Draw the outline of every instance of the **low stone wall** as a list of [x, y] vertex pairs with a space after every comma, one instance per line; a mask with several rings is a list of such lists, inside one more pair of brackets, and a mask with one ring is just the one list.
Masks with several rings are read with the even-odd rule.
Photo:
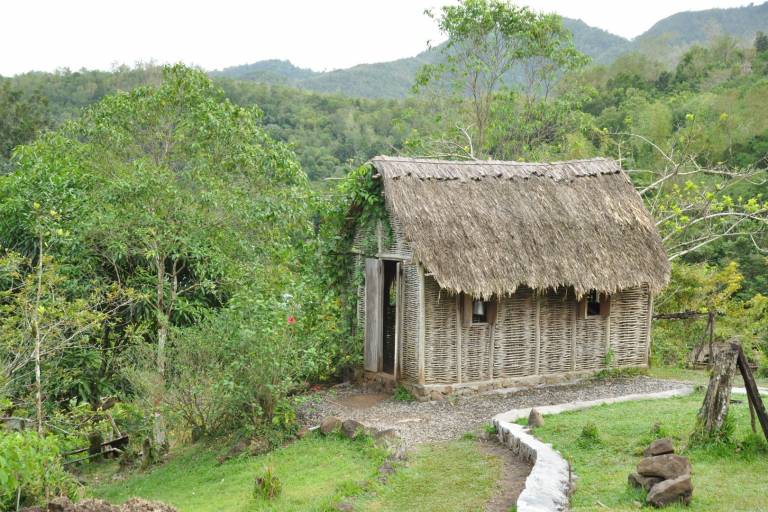
[[[532, 463], [533, 467], [527, 479], [525, 488], [518, 498], [517, 512], [546, 512], [567, 510], [572, 489], [572, 475], [568, 462], [548, 444], [541, 442], [530, 433], [527, 428], [514, 422], [521, 418], [526, 418], [530, 413], [530, 408], [509, 410], [494, 417], [493, 422], [497, 429], [499, 440], [516, 454]], [[660, 399], [686, 395], [693, 392], [692, 386], [649, 394], [637, 394], [586, 401], [580, 401], [536, 408], [541, 414], [548, 415], [593, 407], [599, 405], [639, 400]]]

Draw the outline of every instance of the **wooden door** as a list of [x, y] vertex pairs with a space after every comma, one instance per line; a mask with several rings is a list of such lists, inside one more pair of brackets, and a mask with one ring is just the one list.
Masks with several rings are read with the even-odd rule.
[[382, 260], [367, 258], [365, 264], [365, 331], [364, 354], [364, 370], [375, 372], [380, 371], [383, 357], [383, 267]]

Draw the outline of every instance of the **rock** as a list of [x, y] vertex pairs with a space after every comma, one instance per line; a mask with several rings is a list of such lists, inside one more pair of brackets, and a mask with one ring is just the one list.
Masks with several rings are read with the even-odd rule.
[[240, 438], [236, 443], [232, 445], [226, 453], [217, 457], [217, 462], [221, 464], [244, 453], [248, 449], [249, 445], [249, 440], [244, 438]]
[[364, 431], [365, 427], [362, 423], [352, 419], [348, 419], [342, 422], [341, 431], [343, 435], [349, 439], [353, 439], [357, 436], [360, 431]]
[[429, 396], [430, 400], [435, 401], [440, 401], [444, 400], [444, 397], [442, 393], [436, 390], [432, 390]]
[[354, 512], [355, 509], [353, 504], [349, 502], [345, 501], [339, 502], [341, 503], [336, 504], [335, 508], [337, 511], [346, 512]]
[[297, 439], [302, 439], [307, 436], [310, 432], [310, 430], [305, 426], [304, 426], [300, 428], [296, 434]]
[[269, 443], [265, 438], [261, 437], [254, 437], [250, 442], [248, 446], [248, 451], [252, 456], [256, 456], [264, 454], [271, 451], [271, 447]]
[[320, 424], [320, 430], [322, 434], [327, 435], [340, 429], [342, 425], [342, 420], [334, 416], [324, 417]]
[[377, 430], [373, 431], [371, 435], [374, 439], [374, 440], [391, 441], [399, 440], [396, 430], [389, 428], [391, 429]]
[[648, 503], [656, 507], [662, 507], [677, 502], [681, 502], [685, 504], [689, 504], [691, 499], [693, 489], [690, 474], [685, 474], [675, 478], [662, 481], [652, 487], [646, 499]]
[[687, 457], [671, 454], [643, 458], [637, 466], [637, 471], [640, 475], [648, 477], [658, 477], [664, 480], [674, 479], [683, 475], [691, 473], [691, 466]]
[[655, 456], [674, 453], [674, 448], [671, 440], [667, 438], [661, 438], [653, 441], [648, 448], [644, 452], [645, 457]]
[[648, 491], [656, 484], [662, 481], [662, 479], [658, 477], [646, 477], [641, 475], [637, 473], [631, 473], [628, 478], [628, 483], [632, 486], [638, 488], [642, 488], [647, 491]]
[[394, 473], [395, 471], [392, 465], [388, 462], [385, 462], [378, 468], [379, 474], [384, 475], [390, 475]]
[[543, 417], [539, 411], [535, 408], [532, 408], [529, 415], [528, 420], [528, 426], [534, 428], [543, 426], [544, 422]]
[[[47, 512], [65, 512], [71, 509], [72, 505], [71, 501], [65, 497], [56, 497], [49, 502], [47, 506]], [[89, 438], [90, 441], [90, 435]]]

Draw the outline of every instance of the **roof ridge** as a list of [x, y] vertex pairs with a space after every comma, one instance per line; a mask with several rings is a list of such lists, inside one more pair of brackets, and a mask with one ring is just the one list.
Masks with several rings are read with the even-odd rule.
[[394, 157], [383, 155], [378, 155], [370, 159], [373, 161], [380, 161], [410, 163], [437, 164], [466, 165], [494, 165], [517, 166], [548, 166], [566, 164], [584, 163], [601, 161], [606, 162], [618, 163], [615, 159], [607, 157], [597, 157], [577, 159], [546, 162], [534, 162], [495, 160], [453, 160], [407, 157]]

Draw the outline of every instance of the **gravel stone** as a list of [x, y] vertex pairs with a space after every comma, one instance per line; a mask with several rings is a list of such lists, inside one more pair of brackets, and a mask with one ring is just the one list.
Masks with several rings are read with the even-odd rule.
[[683, 383], [643, 377], [599, 380], [587, 380], [574, 384], [521, 388], [497, 389], [485, 394], [470, 396], [449, 396], [439, 402], [402, 402], [388, 398], [365, 408], [345, 404], [356, 404], [366, 391], [352, 387], [333, 388], [316, 394], [299, 409], [298, 419], [305, 425], [310, 426], [318, 425], [324, 417], [335, 416], [357, 420], [367, 426], [381, 430], [394, 429], [407, 445], [457, 439], [467, 432], [474, 432], [490, 422], [495, 415], [513, 409], [566, 403], [635, 394], [658, 392], [685, 387]]

